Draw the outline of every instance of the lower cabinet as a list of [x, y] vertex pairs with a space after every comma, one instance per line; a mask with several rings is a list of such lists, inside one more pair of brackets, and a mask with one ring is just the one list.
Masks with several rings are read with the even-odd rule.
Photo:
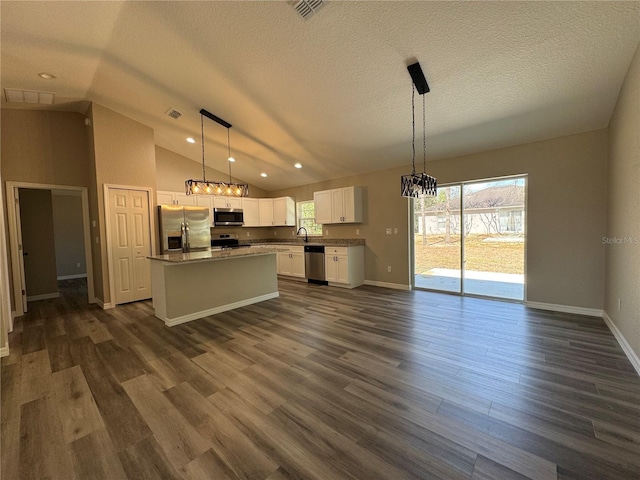
[[351, 247], [325, 247], [325, 270], [326, 280], [332, 285], [348, 288], [354, 288], [364, 283], [364, 246], [353, 246]]
[[277, 252], [277, 273], [281, 275], [301, 278], [305, 278], [304, 247], [299, 247], [295, 246], [286, 248], [286, 251]]

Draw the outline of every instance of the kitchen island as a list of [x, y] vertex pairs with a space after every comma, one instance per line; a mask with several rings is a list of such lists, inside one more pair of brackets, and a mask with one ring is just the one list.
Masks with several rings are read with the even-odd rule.
[[278, 297], [276, 265], [276, 256], [277, 248], [266, 248], [253, 247], [247, 248], [186, 253], [174, 253], [149, 257], [151, 261], [152, 291], [155, 316], [164, 321], [167, 326], [172, 326], [244, 306]]

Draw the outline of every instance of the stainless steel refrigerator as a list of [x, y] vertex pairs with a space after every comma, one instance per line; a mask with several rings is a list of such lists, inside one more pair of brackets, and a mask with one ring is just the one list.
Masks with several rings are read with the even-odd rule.
[[209, 209], [205, 207], [159, 205], [158, 209], [160, 240], [160, 248], [163, 253], [199, 251], [209, 249], [211, 240], [210, 233], [210, 224]]

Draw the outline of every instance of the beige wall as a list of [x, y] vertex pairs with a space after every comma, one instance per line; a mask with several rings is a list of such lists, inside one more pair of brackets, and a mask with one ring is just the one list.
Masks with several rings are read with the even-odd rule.
[[[606, 129], [561, 138], [466, 156], [430, 162], [427, 169], [442, 184], [528, 173], [527, 301], [598, 309], [602, 309], [604, 296], [604, 250], [601, 239], [605, 232], [607, 136]], [[327, 225], [330, 237], [356, 237], [356, 227], [366, 240], [365, 259], [365, 279], [371, 281], [408, 285], [410, 259], [408, 230], [409, 220], [408, 200], [399, 196], [400, 176], [411, 172], [409, 166], [274, 192], [270, 196], [291, 195], [298, 201], [313, 199], [313, 191], [350, 185], [365, 186], [365, 219], [361, 225]], [[385, 229], [398, 227], [399, 235], [385, 235]], [[392, 266], [392, 273], [387, 273], [387, 265]]]
[[18, 181], [56, 185], [89, 186], [88, 146], [84, 116], [79, 113], [1, 109], [1, 140], [2, 144], [1, 157], [2, 178], [6, 181]]
[[[87, 134], [89, 130], [84, 124], [84, 116], [78, 113], [66, 112], [19, 110], [2, 108], [0, 112], [0, 165], [2, 181], [2, 196], [6, 198], [6, 181], [14, 181], [66, 186], [89, 186], [89, 147]], [[7, 241], [9, 273], [12, 269], [10, 246]], [[5, 220], [5, 235], [8, 240], [8, 226]], [[4, 205], [3, 214], [6, 221], [7, 216], [6, 205]], [[10, 276], [11, 291], [13, 291], [12, 276]], [[14, 309], [14, 300], [11, 294], [11, 305]]]
[[[8, 331], [12, 322], [11, 318], [12, 314], [11, 299], [11, 286], [9, 280], [10, 274], [8, 262], [9, 258], [7, 244], [7, 236], [5, 227], [4, 206], [4, 196], [0, 195], [0, 347], [3, 355], [8, 355]], [[4, 179], [0, 170], [0, 184], [4, 184]]]
[[[106, 304], [110, 302], [108, 266], [106, 244], [104, 184], [151, 188], [155, 193], [156, 183], [156, 171], [154, 134], [151, 128], [93, 102], [90, 111], [92, 126], [92, 136], [89, 143], [93, 146], [93, 163], [91, 176], [95, 175], [95, 182], [91, 182], [90, 202], [92, 206], [90, 210], [91, 222], [96, 221], [96, 227], [92, 228], [93, 246], [100, 246], [94, 250], [93, 262], [95, 281], [95, 295]], [[97, 235], [99, 244], [94, 243]]]
[[53, 220], [52, 195], [50, 190], [28, 189], [21, 189], [19, 190], [20, 202], [20, 217], [24, 258], [25, 281], [27, 298], [41, 295], [54, 294], [58, 292], [56, 268], [56, 262]]
[[53, 222], [55, 245], [56, 271], [58, 277], [63, 277], [86, 274], [86, 259], [85, 254], [82, 209], [82, 197], [78, 194], [59, 193], [53, 192], [52, 199]]
[[[640, 45], [632, 61], [617, 102], [609, 127], [608, 201], [606, 237], [613, 242], [623, 241], [620, 243], [611, 243], [606, 245], [606, 282], [605, 311], [625, 338], [637, 356], [640, 356], [640, 153]], [[620, 309], [618, 309], [618, 299], [620, 299]]]

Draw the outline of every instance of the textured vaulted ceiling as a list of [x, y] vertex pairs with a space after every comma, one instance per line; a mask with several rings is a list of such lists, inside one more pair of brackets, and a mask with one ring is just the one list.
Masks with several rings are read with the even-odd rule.
[[[232, 123], [233, 176], [270, 190], [403, 165], [411, 168], [411, 81], [405, 65], [419, 60], [432, 89], [427, 96], [427, 158], [442, 158], [556, 137], [606, 127], [630, 61], [640, 39], [640, 2], [358, 2], [332, 1], [305, 22], [287, 2], [176, 2], [4, 2], [1, 7], [1, 87], [51, 91], [56, 93], [56, 109], [80, 110], [92, 100], [154, 128], [156, 144], [200, 162], [200, 107]], [[205, 124], [207, 165], [226, 171], [226, 129], [207, 120]], [[421, 97], [417, 97], [418, 144], [421, 148]], [[177, 121], [164, 114], [171, 107], [185, 114]], [[42, 71], [56, 74], [56, 80], [43, 80], [36, 75]], [[194, 146], [184, 142], [189, 134], [199, 140]], [[2, 108], [16, 107], [2, 98]], [[295, 161], [304, 164], [303, 170], [293, 169]]]

